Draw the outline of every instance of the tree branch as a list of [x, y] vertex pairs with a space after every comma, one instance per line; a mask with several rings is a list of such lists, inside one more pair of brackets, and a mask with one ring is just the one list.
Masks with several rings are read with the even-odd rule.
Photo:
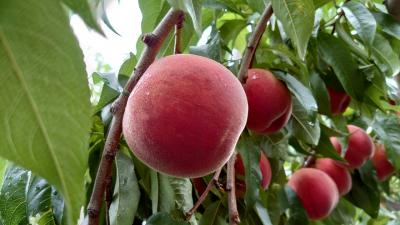
[[179, 17], [179, 21], [176, 23], [175, 28], [175, 39], [174, 50], [174, 54], [180, 54], [182, 53], [181, 46], [181, 35], [183, 26], [184, 18], [184, 13], [180, 19]]
[[240, 219], [239, 214], [237, 208], [236, 196], [235, 185], [235, 169], [234, 165], [236, 160], [236, 152], [234, 152], [229, 160], [227, 164], [227, 182], [226, 189], [228, 193], [228, 198], [229, 218], [229, 224], [232, 225], [236, 225], [240, 223]]
[[311, 165], [315, 163], [316, 157], [312, 155], [310, 156], [308, 156], [304, 161], [302, 165], [302, 168], [306, 168], [311, 166]]
[[211, 181], [208, 184], [206, 188], [199, 198], [195, 204], [186, 214], [186, 220], [190, 220], [190, 219], [194, 213], [198, 208], [204, 201], [207, 196], [211, 190], [214, 186], [218, 187], [219, 186], [219, 182], [218, 181], [222, 168], [220, 168], [215, 172], [213, 177]]
[[266, 28], [266, 26], [269, 20], [272, 15], [273, 11], [271, 4], [264, 10], [264, 11], [254, 31], [251, 36], [247, 47], [243, 56], [240, 69], [238, 75], [238, 79], [243, 83], [245, 79], [247, 76], [247, 72], [250, 67], [256, 50], [260, 40]]
[[102, 158], [98, 169], [93, 190], [88, 207], [89, 225], [99, 225], [99, 213], [104, 195], [107, 182], [107, 178], [111, 176], [112, 165], [117, 151], [122, 131], [122, 121], [126, 105], [129, 95], [143, 74], [155, 59], [158, 52], [162, 44], [175, 25], [183, 15], [183, 11], [177, 10], [170, 10], [165, 16], [152, 33], [144, 35], [142, 39], [146, 46], [139, 60], [132, 76], [131, 76], [122, 93], [114, 103], [111, 111], [114, 114], [107, 137], [103, 152]]

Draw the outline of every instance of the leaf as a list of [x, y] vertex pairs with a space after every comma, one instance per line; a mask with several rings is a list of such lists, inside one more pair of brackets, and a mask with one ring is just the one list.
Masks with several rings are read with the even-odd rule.
[[311, 89], [316, 99], [318, 107], [318, 111], [319, 113], [327, 115], [331, 115], [330, 104], [330, 100], [329, 96], [328, 91], [325, 84], [321, 78], [316, 72], [312, 72], [310, 78]]
[[387, 76], [393, 76], [397, 75], [400, 71], [400, 62], [398, 54], [395, 53], [389, 42], [386, 38], [379, 34], [376, 34], [375, 39], [373, 45], [372, 53], [372, 57], [377, 65], [383, 73]]
[[375, 19], [371, 12], [362, 4], [354, 1], [351, 1], [344, 4], [342, 9], [348, 21], [357, 32], [357, 33], [366, 45], [371, 46], [374, 40], [375, 35], [377, 26]]
[[2, 120], [0, 130], [4, 132], [0, 137], [0, 155], [28, 169], [47, 180], [63, 193], [68, 211], [67, 217], [69, 224], [75, 224], [84, 200], [84, 176], [87, 166], [87, 150], [91, 120], [91, 108], [89, 100], [90, 96], [82, 53], [70, 27], [68, 19], [58, 1], [46, 0], [38, 2], [34, 0], [0, 1], [0, 67], [1, 71], [0, 78], [3, 82], [0, 89], [0, 99], [2, 106], [0, 113]]
[[318, 50], [322, 58], [326, 63], [332, 67], [336, 75], [347, 93], [352, 97], [356, 99], [363, 99], [364, 83], [364, 78], [358, 71], [357, 65], [353, 58], [349, 49], [348, 49], [343, 41], [330, 35], [324, 33], [320, 33], [318, 37]]
[[110, 103], [118, 97], [122, 88], [119, 84], [114, 74], [112, 73], [96, 73], [96, 72], [92, 74], [93, 80], [97, 79], [102, 81], [103, 85], [101, 91], [99, 100], [96, 105], [95, 109], [95, 113], [101, 111], [104, 107]]
[[290, 216], [287, 224], [290, 225], [299, 225], [297, 224], [307, 225], [309, 224], [307, 215], [299, 199], [296, 194], [289, 186], [284, 186], [286, 187], [282, 189], [282, 191], [280, 195], [280, 201], [286, 202], [286, 204], [289, 209]]
[[102, 30], [98, 24], [91, 10], [87, 0], [62, 0], [64, 3], [66, 5], [74, 12], [78, 14], [89, 27], [104, 35], [103, 31]]
[[192, 54], [194, 54], [206, 57], [214, 60], [218, 62], [221, 62], [222, 58], [222, 54], [221, 50], [222, 46], [221, 42], [221, 38], [215, 27], [214, 28], [213, 32], [211, 33], [210, 38], [205, 45], [195, 46], [191, 46], [189, 52]]
[[314, 5], [316, 9], [321, 7], [330, 2], [332, 1], [330, 0], [313, 0]]
[[200, 220], [199, 225], [227, 225], [227, 223], [225, 219], [222, 215], [224, 215], [223, 208], [221, 201], [216, 201], [207, 206]]
[[319, 141], [320, 137], [320, 128], [319, 121], [314, 118], [310, 118], [309, 113], [301, 104], [297, 99], [293, 99], [292, 102], [293, 106], [292, 117], [289, 124], [295, 137], [305, 142], [313, 145], [317, 145]]
[[132, 225], [134, 220], [135, 215], [139, 204], [140, 196], [140, 192], [136, 176], [135, 171], [134, 165], [132, 160], [122, 152], [118, 152], [116, 158], [116, 179], [113, 196], [113, 200], [110, 206], [109, 212], [110, 216], [110, 225]]
[[31, 217], [29, 220], [29, 224], [40, 225], [56, 225], [56, 223], [54, 219], [53, 214], [51, 210], [49, 210], [42, 214], [39, 214], [35, 217]]
[[191, 18], [196, 32], [200, 35], [202, 32], [201, 14], [202, 4], [202, 0], [167, 0], [170, 4], [172, 6], [177, 9], [181, 9], [189, 14]]
[[0, 186], [3, 182], [3, 179], [5, 175], [5, 172], [8, 164], [7, 161], [8, 160], [2, 159], [0, 156]]
[[389, 158], [393, 164], [397, 169], [400, 169], [400, 160], [398, 160], [400, 157], [400, 125], [399, 118], [395, 115], [386, 115], [382, 113], [377, 113], [375, 116], [375, 121], [372, 125], [373, 129], [383, 142], [387, 153]]
[[[356, 170], [352, 175], [352, 188], [350, 192], [344, 197], [354, 205], [362, 209], [373, 218], [377, 217], [379, 212], [380, 194], [377, 188], [376, 183], [373, 185], [365, 183], [362, 178], [360, 172]], [[367, 176], [372, 176], [373, 172], [372, 163], [367, 161], [367, 164], [370, 164], [370, 168], [368, 168]]]
[[275, 16], [280, 20], [283, 26], [285, 31], [288, 35], [296, 47], [298, 55], [301, 59], [305, 58], [308, 42], [313, 30], [314, 19], [315, 11], [314, 7], [313, 0], [272, 0], [272, 5]]
[[266, 209], [258, 200], [254, 206], [254, 209], [261, 221], [263, 225], [272, 225], [272, 223], [271, 223], [267, 209]]
[[137, 60], [136, 56], [132, 53], [130, 53], [130, 55], [128, 59], [124, 61], [119, 70], [118, 75], [118, 79], [120, 86], [124, 87], [127, 82], [129, 78], [133, 73], [137, 62]]
[[302, 105], [304, 109], [308, 111], [312, 111], [317, 112], [318, 108], [316, 101], [310, 90], [294, 77], [289, 74], [285, 74], [278, 71], [273, 73], [281, 79], [284, 80], [289, 89]]
[[259, 193], [262, 176], [259, 164], [260, 158], [260, 152], [261, 150], [259, 146], [254, 144], [250, 138], [242, 138], [238, 145], [238, 149], [244, 165], [245, 171], [245, 180], [246, 186], [245, 201], [247, 206], [254, 206], [256, 202], [259, 197]]
[[325, 157], [331, 158], [335, 160], [340, 161], [346, 162], [335, 149], [332, 144], [328, 136], [323, 132], [321, 132], [321, 136], [317, 146], [316, 147], [316, 153], [320, 154]]
[[27, 187], [26, 198], [27, 204], [27, 208], [26, 212], [28, 217], [43, 213], [50, 210], [51, 212], [51, 187], [47, 182], [47, 181], [42, 178], [35, 175], [31, 175], [28, 186]]
[[387, 14], [383, 13], [373, 13], [375, 19], [381, 28], [383, 32], [384, 32], [399, 40], [400, 40], [400, 24], [391, 16]]
[[190, 224], [184, 221], [177, 221], [172, 218], [168, 213], [159, 213], [152, 216], [146, 221], [146, 225], [188, 225]]
[[27, 220], [26, 211], [27, 204], [25, 196], [25, 188], [27, 183], [28, 177], [28, 171], [14, 165], [10, 165], [7, 169], [3, 184], [0, 193], [0, 214], [1, 222], [5, 225], [11, 225], [28, 224]]

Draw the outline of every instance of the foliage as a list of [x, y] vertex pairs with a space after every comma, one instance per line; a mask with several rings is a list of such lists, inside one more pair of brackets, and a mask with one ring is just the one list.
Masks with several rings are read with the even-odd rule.
[[[143, 18], [141, 26], [143, 33], [151, 32], [171, 7], [182, 9], [186, 12], [181, 41], [183, 52], [202, 55], [220, 62], [236, 75], [249, 38], [266, 5], [272, 4], [274, 13], [264, 33], [253, 60], [253, 67], [269, 69], [287, 85], [292, 94], [293, 110], [289, 123], [282, 131], [268, 136], [244, 131], [237, 147], [242, 156], [246, 170], [246, 195], [237, 199], [242, 224], [282, 225], [287, 224], [394, 224], [400, 220], [399, 205], [400, 178], [397, 173], [387, 182], [378, 182], [371, 162], [352, 172], [353, 190], [341, 199], [334, 212], [328, 218], [318, 221], [308, 221], [295, 193], [285, 185], [292, 172], [300, 168], [305, 157], [312, 155], [343, 160], [330, 143], [329, 136], [339, 136], [345, 145], [347, 135], [346, 124], [355, 124], [366, 129], [371, 137], [384, 144], [391, 162], [400, 170], [400, 137], [399, 106], [389, 104], [389, 100], [400, 101], [395, 78], [400, 73], [400, 23], [388, 13], [381, 0], [328, 1], [323, 0], [138, 0]], [[107, 25], [112, 28], [106, 16], [103, 1], [0, 0], [0, 99], [3, 104], [0, 111], [0, 156], [5, 159], [0, 159], [0, 225], [35, 224], [76, 224], [81, 213], [81, 223], [87, 221], [85, 210], [89, 200], [111, 119], [110, 106], [119, 95], [138, 62], [144, 46], [140, 39], [136, 42], [137, 52], [131, 55], [116, 73], [95, 73], [90, 77], [93, 101], [90, 106], [90, 91], [82, 53], [69, 25], [66, 10], [71, 10], [83, 18], [87, 25], [101, 33], [96, 16], [102, 18]], [[113, 172], [113, 180], [108, 191], [111, 197], [108, 213], [112, 225], [153, 224], [228, 224], [227, 194], [214, 187], [192, 219], [185, 221], [185, 214], [199, 197], [189, 180], [170, 177], [148, 168], [135, 157], [121, 138]], [[351, 105], [343, 115], [331, 115], [327, 87], [344, 91], [352, 97]], [[273, 173], [271, 185], [266, 192], [260, 188], [261, 173], [258, 164], [260, 151], [264, 151], [270, 160]], [[169, 34], [157, 57], [173, 54], [174, 36]], [[100, 214], [101, 224], [105, 224], [107, 207]], [[100, 15], [94, 15], [90, 9], [97, 7], [102, 9]], [[220, 180], [222, 184], [227, 180], [223, 170]], [[211, 176], [202, 179], [210, 182]]]

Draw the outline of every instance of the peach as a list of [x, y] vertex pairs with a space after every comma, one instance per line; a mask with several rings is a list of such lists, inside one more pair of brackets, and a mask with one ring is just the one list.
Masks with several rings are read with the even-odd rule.
[[332, 159], [328, 158], [320, 158], [322, 159], [317, 159], [315, 163], [314, 168], [318, 169], [324, 172], [332, 178], [336, 185], [340, 196], [342, 196], [346, 194], [351, 190], [352, 184], [352, 179], [350, 174], [346, 167]]
[[216, 170], [226, 163], [233, 152], [240, 135], [245, 126], [248, 113], [248, 105], [245, 93], [240, 82], [231, 72], [222, 65], [208, 58], [187, 54], [180, 54], [165, 57], [154, 62], [143, 75], [130, 95], [127, 103], [123, 120], [123, 133], [128, 145], [138, 159], [155, 170], [175, 177], [200, 177], [208, 174]]
[[372, 156], [374, 149], [374, 145], [371, 139], [367, 133], [362, 129], [356, 126], [352, 125], [348, 125], [347, 127], [349, 131], [348, 146], [347, 150], [344, 157], [348, 164], [348, 168], [359, 168]]
[[373, 157], [372, 160], [373, 165], [375, 168], [377, 174], [378, 180], [383, 181], [384, 181], [392, 175], [395, 171], [395, 169], [391, 162], [387, 158], [385, 150], [384, 145], [380, 144], [376, 144], [375, 152]]
[[350, 96], [348, 96], [345, 92], [337, 91], [329, 87], [327, 87], [330, 98], [330, 101], [331, 111], [333, 115], [337, 115], [343, 113], [349, 105], [351, 100]]
[[247, 128], [256, 132], [268, 134], [276, 132], [283, 128], [289, 120], [292, 109], [292, 104], [291, 95], [288, 89], [283, 82], [275, 78], [273, 74], [269, 71], [261, 69], [249, 69], [248, 74], [244, 88], [247, 96], [249, 107], [249, 114], [247, 122]]
[[317, 169], [311, 168], [302, 168], [294, 173], [289, 180], [287, 185], [296, 193], [307, 214], [310, 219], [315, 220], [322, 219], [328, 216], [333, 210], [336, 206], [339, 200], [339, 193], [335, 183], [330, 176], [323, 172]]
[[[260, 154], [260, 159], [259, 164], [262, 177], [261, 184], [261, 185], [263, 189], [267, 189], [270, 183], [272, 176], [270, 164], [268, 159], [262, 151]], [[239, 153], [235, 162], [235, 170], [237, 177], [237, 181], [240, 182], [241, 178], [245, 176], [245, 169], [242, 158], [241, 157]], [[243, 192], [244, 194], [245, 190], [245, 185], [243, 184], [239, 184], [239, 185], [236, 189], [238, 190], [242, 188], [244, 189]]]

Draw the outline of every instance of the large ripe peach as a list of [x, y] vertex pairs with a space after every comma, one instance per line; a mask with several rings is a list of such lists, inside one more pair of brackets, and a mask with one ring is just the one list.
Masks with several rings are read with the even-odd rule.
[[204, 57], [187, 54], [180, 54], [165, 57], [154, 62], [143, 75], [130, 95], [127, 104], [123, 120], [123, 131], [126, 141], [136, 157], [155, 170], [170, 175], [178, 177], [200, 177], [208, 174], [216, 170], [226, 163], [233, 152], [240, 135], [245, 126], [248, 112], [248, 106], [246, 96], [241, 84], [231, 72], [219, 63]]
[[310, 219], [315, 220], [321, 219], [327, 217], [333, 210], [336, 206], [339, 200], [339, 195], [338, 190], [332, 178], [325, 173], [317, 169], [311, 168], [302, 168], [294, 173], [289, 180], [288, 184], [293, 190], [297, 195], [307, 214]]
[[372, 156], [374, 149], [374, 145], [371, 138], [369, 136], [364, 130], [356, 126], [352, 125], [347, 126], [349, 132], [348, 145], [345, 155], [345, 159], [348, 163], [348, 168], [359, 168]]
[[247, 78], [244, 87], [247, 97], [249, 105], [249, 115], [247, 123], [248, 128], [256, 132], [268, 134], [276, 132], [283, 128], [289, 120], [292, 109], [292, 102], [290, 92], [283, 82], [275, 78], [271, 72], [261, 69], [249, 69]]
[[[268, 159], [262, 151], [260, 154], [260, 158], [259, 165], [262, 177], [261, 184], [262, 189], [267, 189], [270, 183], [272, 176], [270, 164]], [[238, 154], [235, 163], [235, 170], [237, 177], [238, 182], [243, 181], [243, 179], [242, 179], [245, 175], [245, 169], [242, 158], [241, 158], [240, 154]], [[244, 189], [243, 192], [245, 192], [245, 185], [241, 183], [237, 189], [237, 191], [242, 188]]]
[[349, 105], [351, 100], [350, 96], [348, 95], [344, 92], [337, 91], [329, 87], [327, 87], [330, 98], [330, 103], [331, 111], [333, 115], [337, 115], [343, 113]]
[[330, 176], [332, 178], [336, 185], [340, 195], [342, 196], [346, 194], [351, 190], [352, 184], [352, 179], [350, 173], [346, 167], [332, 159], [328, 158], [319, 158], [321, 159], [317, 159], [315, 163], [314, 168], [318, 169], [324, 172]]
[[376, 144], [375, 152], [373, 158], [372, 157], [372, 162], [375, 168], [377, 175], [377, 176], [380, 181], [384, 181], [392, 175], [395, 171], [395, 169], [391, 162], [387, 158], [385, 150], [384, 145], [380, 144]]

